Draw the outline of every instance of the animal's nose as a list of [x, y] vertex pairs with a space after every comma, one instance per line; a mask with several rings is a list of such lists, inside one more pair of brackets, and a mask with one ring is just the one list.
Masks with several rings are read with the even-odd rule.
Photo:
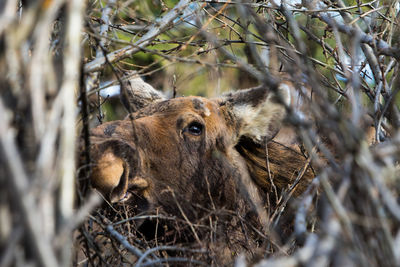
[[92, 170], [91, 181], [93, 186], [97, 189], [107, 198], [112, 202], [117, 202], [124, 195], [127, 190], [127, 180], [129, 174], [129, 170], [126, 163], [120, 158], [110, 152], [105, 152], [99, 159], [95, 166]]
[[123, 199], [127, 193], [128, 189], [129, 179], [132, 175], [131, 172], [134, 167], [136, 159], [135, 154], [135, 149], [124, 142], [116, 140], [109, 140], [93, 146], [91, 150], [94, 162], [91, 175], [91, 180], [92, 186], [98, 190], [111, 202], [117, 202]]

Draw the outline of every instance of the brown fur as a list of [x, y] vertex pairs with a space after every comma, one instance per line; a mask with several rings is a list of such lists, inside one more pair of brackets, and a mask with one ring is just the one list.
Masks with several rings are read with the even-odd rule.
[[[121, 121], [108, 122], [93, 129], [91, 135], [93, 168], [91, 182], [111, 202], [128, 201], [142, 211], [159, 205], [169, 213], [177, 214], [177, 200], [190, 218], [200, 216], [193, 207], [193, 203], [199, 204], [207, 208], [211, 206], [237, 208], [238, 197], [242, 192], [241, 183], [245, 183], [248, 202], [255, 207], [263, 201], [259, 199], [258, 193], [267, 193], [272, 190], [271, 183], [280, 190], [288, 188], [301, 172], [303, 177], [297, 192], [302, 192], [310, 180], [314, 176], [303, 155], [288, 146], [272, 141], [268, 143], [267, 150], [260, 140], [269, 138], [276, 133], [284, 116], [284, 108], [275, 102], [276, 98], [266, 88], [260, 87], [231, 94], [223, 98], [209, 100], [201, 97], [185, 97], [162, 101], [159, 97], [154, 103], [140, 103], [140, 108], [129, 108], [137, 111]], [[192, 124], [202, 128], [200, 134], [192, 134], [189, 129]], [[262, 190], [257, 190], [253, 182]], [[247, 179], [244, 177], [251, 177], [252, 181]], [[259, 133], [265, 133], [263, 137]]]
[[[285, 115], [285, 109], [277, 103], [277, 99], [267, 88], [260, 87], [241, 91], [216, 99], [208, 99], [200, 97], [186, 97], [164, 100], [157, 98], [156, 102], [148, 103], [140, 102], [140, 108], [129, 108], [136, 111], [123, 120], [104, 123], [91, 131], [92, 185], [103, 194], [106, 199], [114, 203], [125, 203], [137, 213], [157, 210], [191, 222], [200, 222], [218, 215], [218, 236], [212, 246], [225, 243], [229, 247], [227, 256], [223, 253], [215, 256], [222, 262], [228, 262], [230, 252], [241, 252], [244, 247], [244, 240], [255, 234], [252, 230], [242, 230], [244, 224], [260, 223], [265, 227], [268, 215], [260, 209], [267, 203], [266, 197], [275, 187], [279, 192], [290, 187], [298, 176], [302, 176], [294, 194], [302, 193], [314, 175], [305, 158], [292, 143], [287, 145], [271, 140], [266, 147], [264, 141], [272, 138], [281, 127], [281, 122]], [[123, 102], [133, 104], [129, 99]], [[254, 246], [258, 246], [256, 237]]]
[[[194, 202], [207, 208], [212, 206], [236, 208], [237, 200], [243, 177], [248, 176], [265, 192], [271, 191], [271, 182], [281, 190], [293, 183], [299, 173], [305, 168], [304, 181], [297, 192], [301, 192], [313, 176], [311, 169], [306, 164], [306, 158], [297, 151], [277, 142], [269, 142], [267, 152], [258, 137], [252, 136], [251, 130], [256, 127], [255, 131], [264, 131], [267, 137], [269, 129], [278, 129], [285, 110], [270, 100], [267, 89], [261, 87], [229, 95], [222, 99], [211, 100], [199, 97], [185, 97], [151, 103], [131, 114], [124, 120], [105, 123], [92, 130], [92, 153], [94, 166], [91, 179], [93, 185], [108, 199], [113, 202], [127, 199], [141, 210], [156, 206], [160, 206], [170, 213], [177, 213], [176, 201], [180, 202], [184, 212], [195, 217], [199, 216], [192, 206]], [[187, 129], [193, 122], [204, 128], [200, 135], [191, 134]], [[250, 189], [250, 199], [257, 203], [257, 191], [250, 180], [245, 182]], [[248, 116], [254, 117], [255, 126], [251, 125], [252, 120], [248, 121]], [[244, 115], [237, 112], [243, 110]]]
[[240, 141], [236, 148], [246, 161], [251, 176], [255, 183], [267, 192], [272, 192], [273, 189], [271, 183], [275, 185], [279, 193], [288, 188], [299, 178], [299, 181], [294, 192], [296, 196], [305, 191], [305, 190], [315, 175], [311, 167], [308, 163], [306, 156], [298, 151], [297, 147], [298, 145], [283, 144], [274, 140], [269, 141], [267, 147], [245, 139]]

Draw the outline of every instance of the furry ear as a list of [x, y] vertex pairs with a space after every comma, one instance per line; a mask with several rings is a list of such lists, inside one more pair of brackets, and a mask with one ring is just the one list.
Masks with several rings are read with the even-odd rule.
[[286, 111], [284, 105], [290, 105], [291, 101], [291, 91], [292, 87], [289, 83], [281, 82], [275, 92], [264, 86], [238, 91], [227, 96], [224, 102], [228, 104], [228, 108], [234, 119], [238, 128], [239, 136], [246, 136], [257, 142], [260, 142], [266, 138], [267, 140], [272, 138], [279, 130], [283, 120], [286, 115]]
[[120, 98], [122, 103], [128, 111], [129, 113], [138, 111], [151, 103], [166, 100], [166, 98], [163, 93], [155, 89], [149, 84], [145, 82], [139, 77], [134, 77], [129, 80], [125, 81], [121, 86]]

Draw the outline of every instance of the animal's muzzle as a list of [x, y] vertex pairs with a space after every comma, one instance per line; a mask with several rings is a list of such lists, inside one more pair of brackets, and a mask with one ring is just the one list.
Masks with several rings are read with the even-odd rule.
[[124, 200], [129, 195], [128, 193], [130, 180], [133, 180], [139, 167], [139, 163], [138, 154], [134, 146], [121, 140], [108, 140], [104, 141], [93, 139], [91, 147], [92, 166], [93, 166], [91, 173], [91, 182], [92, 186], [101, 192], [106, 198], [108, 200], [112, 202], [118, 202]]

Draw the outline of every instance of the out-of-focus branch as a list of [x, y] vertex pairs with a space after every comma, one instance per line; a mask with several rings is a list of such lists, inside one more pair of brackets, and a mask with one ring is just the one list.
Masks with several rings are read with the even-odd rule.
[[362, 31], [358, 28], [353, 26], [341, 23], [333, 19], [328, 15], [320, 12], [317, 16], [319, 18], [331, 27], [337, 27], [339, 31], [348, 35], [349, 36], [359, 35], [360, 41], [362, 43], [368, 44], [368, 45], [377, 49], [379, 54], [393, 57], [400, 61], [400, 47], [392, 47], [386, 42], [379, 38], [376, 38]]
[[[43, 10], [41, 15], [39, 16], [39, 20], [33, 32], [35, 40], [36, 40], [30, 62], [30, 70], [31, 72], [29, 78], [30, 88], [31, 92], [30, 95], [32, 103], [31, 107], [32, 111], [33, 123], [35, 135], [40, 139], [43, 135], [45, 130], [45, 96], [46, 90], [43, 90], [51, 78], [52, 66], [50, 63], [50, 58], [48, 54], [50, 43], [47, 38], [43, 38], [43, 36], [50, 37], [52, 28], [51, 26], [57, 15], [63, 1], [53, 1], [48, 7], [47, 9]], [[39, 68], [36, 66], [43, 66]]]
[[18, 3], [18, 0], [5, 0], [7, 1], [1, 5], [3, 5], [2, 9], [0, 9], [2, 12], [0, 16], [0, 36], [4, 30], [16, 19]]
[[[83, 11], [85, 7], [85, 1], [77, 0], [72, 0], [67, 3], [68, 7], [67, 27], [66, 36], [66, 45], [64, 55], [64, 81], [59, 92], [63, 97], [63, 116], [61, 124], [60, 153], [61, 166], [60, 169], [61, 178], [60, 191], [60, 221], [64, 223], [73, 216], [73, 212], [75, 189], [75, 157], [76, 129], [75, 125], [76, 103], [76, 89], [79, 86], [80, 76], [81, 52], [81, 32], [83, 28]], [[71, 258], [71, 239], [66, 242], [62, 253], [61, 262], [62, 266], [69, 266]]]
[[228, 50], [221, 46], [221, 44], [217, 38], [213, 35], [206, 32], [203, 32], [203, 34], [212, 45], [220, 47], [218, 50], [225, 56], [237, 64], [238, 67], [247, 73], [251, 75], [259, 81], [260, 81], [272, 86], [271, 87], [277, 86], [277, 82], [276, 78], [275, 78], [270, 75], [265, 74], [267, 73], [262, 73], [251, 65], [247, 63], [240, 58], [229, 52]]
[[3, 158], [6, 159], [7, 166], [14, 179], [8, 179], [15, 193], [16, 194], [10, 194], [18, 205], [26, 227], [33, 245], [32, 248], [36, 251], [36, 256], [41, 265], [48, 267], [58, 266], [57, 259], [51, 246], [51, 242], [46, 237], [42, 235], [42, 221], [37, 212], [36, 202], [32, 193], [28, 191], [29, 189], [29, 178], [25, 171], [24, 165], [19, 154], [17, 146], [15, 142], [15, 137], [10, 124], [9, 114], [3, 103], [2, 99], [0, 99], [0, 142]]

